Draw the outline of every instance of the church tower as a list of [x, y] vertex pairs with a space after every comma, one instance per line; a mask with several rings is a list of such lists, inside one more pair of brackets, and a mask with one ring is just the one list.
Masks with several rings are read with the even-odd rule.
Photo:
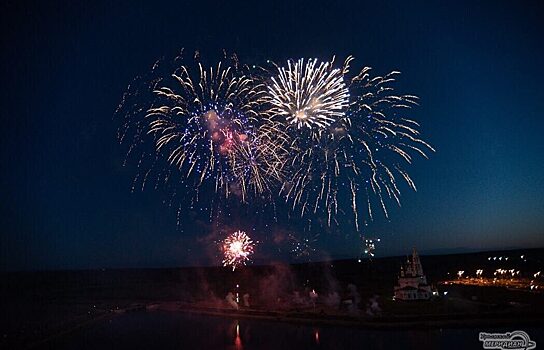
[[407, 262], [404, 268], [401, 266], [398, 282], [394, 289], [396, 300], [430, 300], [432, 293], [431, 287], [428, 285], [426, 277], [423, 272], [422, 265], [418, 254], [415, 248], [413, 249], [411, 258], [407, 258]]
[[413, 267], [412, 267], [414, 275], [415, 276], [424, 276], [424, 275], [420, 259], [417, 252], [415, 247], [413, 248], [412, 257], [412, 263]]

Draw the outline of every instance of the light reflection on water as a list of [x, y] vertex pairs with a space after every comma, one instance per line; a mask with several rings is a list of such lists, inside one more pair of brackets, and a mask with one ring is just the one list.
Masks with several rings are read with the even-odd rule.
[[[490, 331], [490, 329], [400, 330], [373, 330], [342, 327], [304, 325], [253, 319], [235, 319], [183, 313], [157, 311], [128, 313], [52, 342], [43, 348], [56, 349], [132, 349], [205, 349], [209, 350], [222, 349], [244, 350], [259, 349], [289, 350], [294, 349], [397, 349], [401, 348], [436, 349], [478, 349], [483, 347], [478, 340], [478, 331]], [[542, 330], [534, 328], [521, 328], [528, 332], [532, 340], [538, 341], [543, 336]]]
[[235, 348], [240, 350], [243, 349], [242, 343], [240, 335], [240, 326], [238, 321], [236, 321], [236, 333], [235, 344]]

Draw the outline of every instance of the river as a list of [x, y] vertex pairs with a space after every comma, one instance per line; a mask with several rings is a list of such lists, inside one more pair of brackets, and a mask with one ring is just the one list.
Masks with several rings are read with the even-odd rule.
[[[97, 323], [84, 329], [50, 342], [45, 348], [58, 349], [194, 349], [214, 350], [219, 349], [272, 349], [276, 350], [329, 349], [483, 349], [482, 344], [478, 339], [478, 331], [511, 331], [515, 329], [469, 329], [395, 330], [374, 330], [332, 326], [316, 326], [286, 323], [255, 319], [235, 319], [176, 312], [157, 311], [149, 312], [141, 311], [123, 314]], [[544, 339], [544, 330], [537, 328], [524, 328], [537, 343]]]

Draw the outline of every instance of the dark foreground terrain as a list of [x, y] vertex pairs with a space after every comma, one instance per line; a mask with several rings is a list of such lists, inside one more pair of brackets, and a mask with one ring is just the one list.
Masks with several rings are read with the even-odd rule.
[[[530, 289], [528, 285], [515, 289], [503, 287], [444, 283], [458, 279], [457, 272], [464, 271], [463, 278], [475, 275], [476, 270], [482, 269], [485, 277], [491, 280], [497, 269], [520, 271], [515, 277], [536, 285], [544, 285], [542, 276], [534, 274], [544, 269], [544, 249], [521, 250], [421, 257], [424, 271], [438, 293], [432, 301], [403, 302], [393, 300], [393, 288], [401, 265], [405, 259], [401, 257], [383, 258], [367, 261], [347, 260], [291, 265], [278, 263], [265, 266], [249, 266], [235, 271], [222, 267], [193, 267], [165, 269], [144, 269], [2, 273], [2, 310], [0, 348], [41, 348], [58, 344], [59, 339], [72, 339], [80, 333], [131, 312], [137, 313], [178, 312], [225, 316], [238, 319], [260, 319], [264, 321], [283, 321], [299, 324], [337, 327], [342, 326], [393, 331], [401, 329], [432, 329], [465, 327], [481, 329], [485, 327], [530, 328], [541, 328], [544, 323], [544, 294], [537, 288]], [[244, 294], [249, 294], [250, 306], [234, 310], [224, 299], [229, 291], [243, 299]], [[308, 293], [314, 289], [319, 297], [312, 303]]]

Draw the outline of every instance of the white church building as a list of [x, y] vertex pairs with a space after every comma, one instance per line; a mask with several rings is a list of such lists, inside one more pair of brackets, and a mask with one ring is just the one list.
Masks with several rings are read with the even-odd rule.
[[400, 274], [398, 278], [398, 284], [395, 286], [394, 291], [395, 300], [428, 300], [431, 298], [432, 294], [431, 286], [427, 282], [426, 276], [424, 275], [421, 263], [416, 249], [414, 248], [412, 253], [412, 257], [407, 259], [406, 265], [401, 267]]

